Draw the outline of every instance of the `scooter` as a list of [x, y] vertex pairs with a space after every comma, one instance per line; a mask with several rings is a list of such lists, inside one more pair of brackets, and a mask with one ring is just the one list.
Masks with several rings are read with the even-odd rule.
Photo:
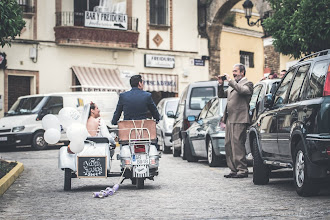
[[120, 150], [120, 154], [116, 158], [121, 161], [121, 168], [124, 177], [123, 181], [126, 179], [131, 179], [132, 184], [136, 185], [137, 189], [144, 189], [144, 183], [146, 179], [154, 180], [154, 177], [158, 175], [159, 160], [160, 156], [154, 143], [156, 142], [156, 126], [155, 121], [151, 120], [139, 120], [135, 121], [122, 121], [118, 123], [119, 132], [118, 130], [119, 143], [121, 144]]

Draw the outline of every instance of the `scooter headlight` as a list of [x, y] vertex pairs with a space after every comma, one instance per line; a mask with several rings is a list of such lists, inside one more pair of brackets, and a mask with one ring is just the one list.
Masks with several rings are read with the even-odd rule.
[[18, 127], [13, 127], [12, 130], [12, 132], [19, 132], [24, 130], [25, 128], [25, 126], [16, 126]]

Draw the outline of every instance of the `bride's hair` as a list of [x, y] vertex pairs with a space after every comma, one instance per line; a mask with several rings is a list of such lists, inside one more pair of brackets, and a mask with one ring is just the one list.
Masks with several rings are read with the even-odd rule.
[[90, 108], [88, 118], [91, 116], [91, 110], [94, 110], [95, 108], [95, 102], [94, 104], [91, 100], [90, 104]]

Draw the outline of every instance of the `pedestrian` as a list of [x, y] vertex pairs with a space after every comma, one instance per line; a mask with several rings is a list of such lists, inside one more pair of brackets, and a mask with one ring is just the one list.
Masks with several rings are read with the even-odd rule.
[[[220, 98], [227, 97], [227, 103], [223, 120], [226, 125], [225, 136], [225, 147], [227, 164], [230, 170], [230, 173], [223, 176], [227, 178], [244, 178], [248, 177], [248, 171], [247, 166], [245, 145], [246, 137], [246, 131], [247, 127], [250, 123], [249, 106], [253, 91], [253, 83], [251, 82], [245, 77], [246, 73], [245, 66], [242, 64], [235, 64], [233, 67], [233, 79], [226, 73], [222, 76], [217, 77], [219, 84], [219, 91], [218, 95]], [[225, 92], [223, 88], [224, 80], [228, 81], [229, 87]]]
[[159, 121], [160, 117], [159, 113], [153, 100], [150, 93], [143, 90], [143, 81], [141, 75], [133, 75], [130, 79], [130, 84], [132, 88], [131, 90], [120, 94], [117, 106], [114, 114], [112, 120], [112, 125], [116, 125], [120, 117], [122, 112], [124, 112], [124, 120], [141, 120], [147, 118], [148, 111], [150, 111], [153, 117], [157, 121]]
[[283, 71], [282, 69], [279, 75], [279, 78], [283, 78], [287, 72], [284, 68]]

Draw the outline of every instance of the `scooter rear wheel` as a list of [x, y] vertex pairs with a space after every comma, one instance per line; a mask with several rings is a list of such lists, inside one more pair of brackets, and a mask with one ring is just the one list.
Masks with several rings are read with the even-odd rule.
[[144, 178], [137, 178], [136, 181], [136, 185], [137, 189], [143, 189], [144, 187]]

